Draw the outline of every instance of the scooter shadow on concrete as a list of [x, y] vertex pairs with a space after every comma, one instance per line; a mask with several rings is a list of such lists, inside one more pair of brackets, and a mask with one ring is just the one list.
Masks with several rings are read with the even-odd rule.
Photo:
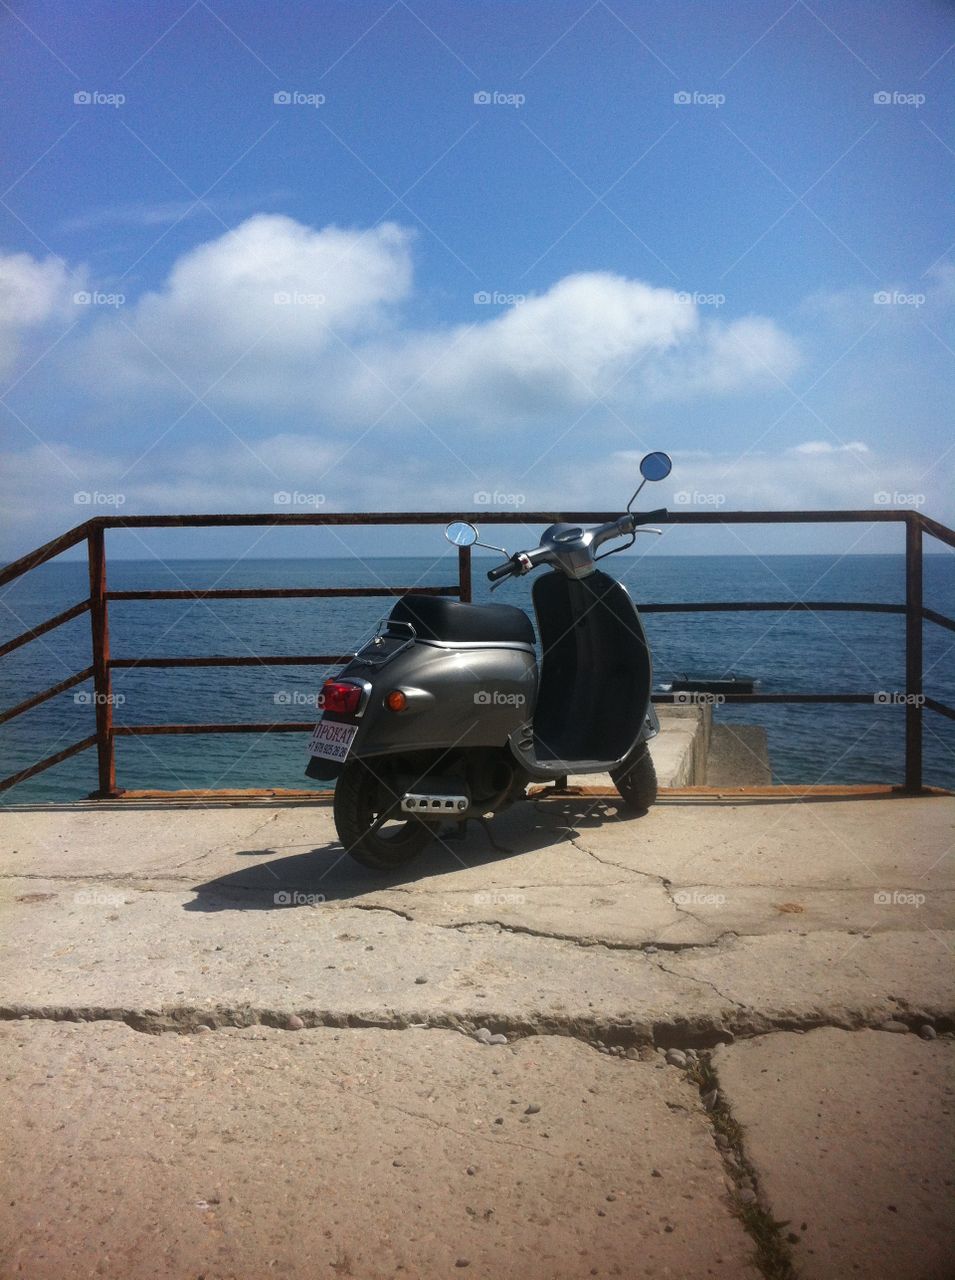
[[268, 910], [318, 906], [328, 902], [362, 898], [379, 891], [483, 867], [499, 865], [565, 842], [572, 853], [571, 839], [581, 829], [621, 819], [639, 823], [640, 816], [620, 813], [613, 799], [568, 796], [543, 802], [524, 801], [485, 823], [469, 821], [464, 840], [450, 839], [447, 830], [412, 862], [393, 872], [373, 872], [355, 863], [336, 841], [284, 855], [269, 847], [236, 851], [235, 858], [255, 861], [193, 887], [196, 897], [184, 905], [184, 910], [202, 912]]

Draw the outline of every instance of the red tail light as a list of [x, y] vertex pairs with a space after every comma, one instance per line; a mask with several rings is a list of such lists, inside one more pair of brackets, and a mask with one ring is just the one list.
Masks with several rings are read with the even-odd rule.
[[358, 713], [363, 694], [363, 688], [359, 685], [332, 680], [326, 680], [319, 696], [319, 706], [322, 711], [345, 715], [354, 715]]

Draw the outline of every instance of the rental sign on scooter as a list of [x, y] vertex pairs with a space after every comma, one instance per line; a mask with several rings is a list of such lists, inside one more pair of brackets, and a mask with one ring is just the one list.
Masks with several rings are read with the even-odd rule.
[[358, 729], [358, 725], [330, 722], [323, 719], [315, 727], [308, 745], [309, 755], [340, 762], [345, 760]]

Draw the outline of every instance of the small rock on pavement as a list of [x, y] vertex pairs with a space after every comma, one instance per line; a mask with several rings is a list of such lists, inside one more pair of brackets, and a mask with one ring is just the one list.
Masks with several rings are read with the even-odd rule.
[[419, 976], [415, 978], [415, 984], [422, 985], [428, 983], [428, 978], [424, 976]]
[[474, 1033], [474, 1038], [481, 1043], [486, 1044], [490, 1044], [492, 1037], [492, 1033], [487, 1027], [479, 1027]]
[[625, 1058], [632, 1061], [635, 1060], [640, 1060], [640, 1055], [639, 1050], [635, 1047], [631, 1047], [626, 1050]]
[[907, 1033], [909, 1029], [906, 1024], [898, 1020], [891, 1019], [882, 1023], [880, 1029], [884, 1031], [902, 1034]]
[[666, 1052], [666, 1060], [670, 1065], [685, 1069], [687, 1062], [686, 1054], [678, 1049], [672, 1048]]
[[455, 1266], [459, 1268], [467, 1268], [470, 1264], [469, 1260], [464, 1258], [458, 1258], [456, 1261]]
[[490, 1036], [492, 1037], [486, 1042], [491, 1045], [498, 1045], [507, 1044], [508, 1040], [506, 1035], [502, 1033], [497, 1033]]
[[921, 1038], [928, 1040], [933, 1040], [937, 1038], [937, 1030], [930, 1024], [923, 1024], [919, 1029], [919, 1034]]
[[304, 1029], [305, 1024], [302, 1018], [293, 1014], [288, 1019], [286, 1024], [288, 1030], [299, 1030]]
[[536, 1114], [540, 1112], [541, 1108], [540, 1104], [534, 1103], [529, 1103], [525, 1110], [525, 1114], [530, 1115]]
[[744, 1187], [739, 1190], [738, 1195], [739, 1200], [745, 1204], [754, 1204], [757, 1198], [755, 1190], [749, 1187]]

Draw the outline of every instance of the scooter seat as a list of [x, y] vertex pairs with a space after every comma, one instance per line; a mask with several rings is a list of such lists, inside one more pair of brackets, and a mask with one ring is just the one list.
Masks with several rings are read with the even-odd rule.
[[493, 604], [481, 605], [466, 604], [442, 597], [410, 594], [399, 599], [389, 616], [392, 621], [411, 624], [420, 639], [468, 643], [482, 642], [497, 643], [501, 642], [534, 644], [535, 638], [533, 627], [527, 615], [520, 609], [513, 606]]

